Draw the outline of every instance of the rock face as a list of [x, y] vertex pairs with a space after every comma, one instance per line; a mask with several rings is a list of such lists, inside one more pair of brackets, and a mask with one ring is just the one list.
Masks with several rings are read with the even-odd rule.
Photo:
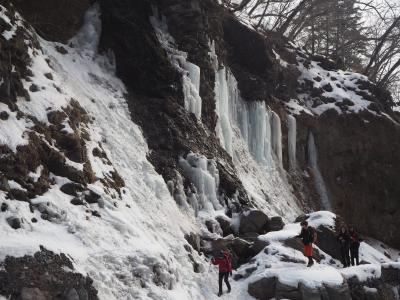
[[25, 256], [20, 258], [8, 257], [2, 263], [4, 269], [0, 270], [0, 294], [10, 299], [33, 300], [50, 300], [54, 299], [77, 300], [98, 300], [97, 291], [92, 285], [92, 281], [90, 277], [86, 277], [78, 273], [74, 272], [74, 268], [71, 261], [63, 254], [57, 255], [52, 252], [42, 248], [41, 251], [35, 253], [34, 256]]
[[[62, 42], [66, 42], [75, 35], [77, 31], [81, 26], [83, 22], [83, 17], [86, 11], [90, 7], [91, 0], [76, 0], [56, 2], [47, 0], [33, 0], [29, 1], [19, 0], [12, 0], [12, 2], [20, 13], [34, 26], [40, 35], [49, 40]], [[63, 18], [58, 17], [63, 14]]]
[[256, 210], [250, 210], [252, 211], [247, 211], [242, 214], [240, 220], [240, 224], [239, 231], [241, 234], [250, 233], [256, 233], [260, 234], [265, 232], [269, 230], [268, 229], [269, 219], [267, 215], [260, 211]]
[[395, 247], [400, 247], [399, 231], [400, 221], [398, 217], [400, 210], [399, 202], [400, 188], [396, 181], [400, 172], [400, 139], [391, 137], [400, 136], [400, 126], [387, 118], [369, 115], [322, 116], [315, 133], [321, 171], [324, 176], [335, 211], [342, 216], [348, 223], [352, 224], [365, 235], [374, 236]]

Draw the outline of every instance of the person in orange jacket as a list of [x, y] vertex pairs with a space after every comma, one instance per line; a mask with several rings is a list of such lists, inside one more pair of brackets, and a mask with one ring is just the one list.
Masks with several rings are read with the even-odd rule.
[[308, 261], [307, 267], [311, 267], [314, 263], [313, 258], [313, 243], [315, 243], [317, 238], [317, 235], [313, 227], [308, 226], [308, 222], [306, 221], [302, 221], [300, 225], [302, 229], [300, 234], [295, 237], [300, 238], [301, 238], [303, 242], [304, 246], [304, 255], [308, 258], [309, 262]]
[[232, 276], [232, 266], [229, 253], [226, 249], [225, 251], [221, 250], [218, 254], [218, 255], [213, 258], [211, 260], [214, 265], [218, 265], [219, 269], [219, 291], [218, 296], [221, 296], [223, 292], [222, 291], [222, 281], [224, 280], [228, 289], [228, 293], [232, 292], [231, 291], [231, 286], [229, 282], [229, 275]]

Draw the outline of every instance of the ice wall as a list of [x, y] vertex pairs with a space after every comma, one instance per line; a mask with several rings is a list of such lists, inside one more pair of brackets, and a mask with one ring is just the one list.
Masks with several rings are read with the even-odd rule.
[[296, 166], [296, 146], [297, 126], [296, 119], [293, 115], [288, 115], [287, 123], [288, 131], [288, 152], [289, 170], [295, 170]]
[[233, 100], [229, 95], [233, 93], [228, 88], [227, 75], [226, 68], [221, 68], [223, 69], [216, 70], [215, 77], [215, 86], [214, 90], [216, 99], [216, 111], [218, 118], [217, 122], [216, 133], [221, 142], [222, 145], [227, 152], [232, 156], [232, 138], [233, 134], [232, 129], [230, 108], [232, 104], [230, 100]]
[[280, 118], [275, 112], [271, 111], [271, 123], [272, 139], [271, 137], [273, 151], [280, 167], [282, 167], [282, 139], [281, 122]]
[[332, 210], [331, 204], [329, 198], [326, 186], [318, 165], [317, 154], [317, 149], [316, 147], [313, 133], [310, 131], [308, 138], [308, 165], [314, 177], [315, 187], [320, 198], [321, 204], [322, 209], [328, 210]]
[[219, 175], [215, 160], [210, 160], [203, 156], [193, 153], [189, 153], [186, 158], [181, 157], [179, 160], [179, 164], [185, 174], [190, 180], [194, 184], [194, 188], [191, 194], [187, 198], [190, 205], [192, 206], [196, 213], [200, 210], [212, 211], [220, 209], [222, 207], [218, 199]]
[[200, 68], [196, 65], [187, 61], [187, 52], [179, 51], [176, 46], [173, 38], [169, 33], [167, 24], [165, 18], [160, 19], [156, 17], [158, 14], [154, 8], [153, 16], [150, 20], [156, 33], [156, 35], [161, 45], [166, 51], [171, 63], [182, 76], [181, 82], [184, 96], [184, 106], [186, 110], [194, 114], [198, 120], [201, 120], [202, 100], [199, 93], [200, 91]]
[[[221, 144], [230, 155], [233, 156], [233, 144], [234, 128], [238, 128], [251, 153], [257, 162], [264, 166], [270, 167], [274, 167], [274, 157], [277, 166], [282, 166], [282, 143], [281, 122], [279, 116], [275, 113], [267, 108], [264, 102], [259, 101], [251, 102], [246, 102], [241, 99], [238, 87], [237, 82], [232, 73], [224, 67], [218, 70], [218, 62], [214, 63], [216, 75], [215, 91], [216, 99], [216, 111], [218, 118], [216, 129], [217, 136], [220, 138]], [[212, 59], [217, 60], [213, 46], [210, 55]]]

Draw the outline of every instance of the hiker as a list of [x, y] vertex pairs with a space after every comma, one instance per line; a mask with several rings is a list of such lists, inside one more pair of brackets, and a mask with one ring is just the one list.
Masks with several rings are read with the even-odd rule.
[[231, 291], [231, 287], [229, 281], [229, 276], [232, 276], [232, 268], [231, 264], [230, 255], [228, 251], [226, 249], [225, 251], [221, 250], [218, 254], [218, 255], [213, 258], [212, 257], [212, 262], [214, 265], [218, 265], [219, 269], [219, 289], [218, 296], [221, 296], [223, 292], [222, 291], [222, 280], [224, 280], [228, 289], [228, 293], [232, 292]]
[[313, 228], [308, 226], [308, 222], [303, 220], [300, 224], [302, 228], [301, 233], [295, 237], [300, 238], [301, 238], [304, 245], [304, 255], [308, 258], [309, 262], [308, 261], [307, 267], [311, 267], [314, 263], [313, 258], [313, 245], [316, 241], [317, 235], [314, 229]]
[[350, 227], [349, 231], [350, 239], [350, 247], [351, 261], [351, 265], [353, 266], [356, 265], [354, 264], [359, 265], [359, 250], [361, 239], [360, 239], [358, 234], [355, 230], [354, 227]]
[[350, 266], [350, 254], [349, 256], [350, 248], [350, 236], [346, 228], [343, 226], [342, 228], [341, 226], [340, 232], [338, 236], [338, 240], [340, 245], [340, 250], [342, 259], [342, 263], [345, 268]]

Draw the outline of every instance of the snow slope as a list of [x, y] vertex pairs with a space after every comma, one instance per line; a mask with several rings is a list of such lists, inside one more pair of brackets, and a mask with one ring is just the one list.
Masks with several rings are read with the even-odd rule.
[[[30, 93], [32, 100], [19, 106], [22, 110], [47, 123], [47, 107], [56, 110], [68, 105], [71, 98], [76, 99], [92, 118], [92, 123], [87, 127], [90, 135], [89, 154], [93, 145], [101, 143], [114, 167], [122, 176], [126, 184], [120, 200], [113, 199], [105, 193], [105, 186], [98, 181], [90, 188], [101, 194], [105, 206], [99, 210], [101, 218], [88, 215], [83, 208], [69, 204], [72, 197], [61, 192], [60, 187], [68, 179], [54, 176], [55, 183], [47, 193], [32, 200], [36, 204], [42, 203], [51, 207], [62, 216], [58, 223], [51, 223], [41, 219], [39, 214], [32, 215], [27, 202], [7, 200], [4, 193], [0, 191], [0, 201], [9, 205], [9, 211], [0, 215], [0, 254], [1, 260], [7, 255], [21, 256], [39, 251], [39, 244], [57, 253], [63, 252], [71, 257], [77, 270], [92, 277], [102, 299], [213, 299], [211, 287], [216, 285], [207, 274], [196, 274], [184, 248], [184, 234], [190, 231], [197, 232], [196, 220], [180, 210], [171, 196], [163, 179], [146, 159], [148, 148], [140, 129], [132, 122], [124, 96], [125, 88], [121, 81], [115, 77], [114, 68], [105, 57], [100, 56], [94, 52], [100, 32], [98, 7], [94, 7], [88, 14], [86, 25], [72, 42], [75, 48], [40, 40], [42, 50], [32, 51], [34, 82], [46, 88], [37, 93]], [[28, 122], [20, 121], [16, 126], [13, 117], [2, 125], [2, 136], [14, 136], [13, 140], [3, 138], [11, 146], [24, 143], [23, 132], [31, 130]], [[89, 157], [96, 175], [100, 178], [109, 171], [106, 164], [94, 157]], [[16, 214], [25, 221], [21, 229], [15, 230], [8, 226], [5, 219]], [[48, 80], [42, 75], [48, 72], [53, 73], [53, 81]], [[57, 45], [64, 47], [68, 53], [62, 54], [56, 50]], [[200, 263], [204, 263], [204, 259], [192, 254]], [[36, 217], [37, 223], [28, 222], [32, 217]], [[58, 86], [62, 93], [57, 92], [54, 86]], [[81, 41], [93, 41], [90, 45]], [[215, 277], [215, 269], [210, 270]]]

